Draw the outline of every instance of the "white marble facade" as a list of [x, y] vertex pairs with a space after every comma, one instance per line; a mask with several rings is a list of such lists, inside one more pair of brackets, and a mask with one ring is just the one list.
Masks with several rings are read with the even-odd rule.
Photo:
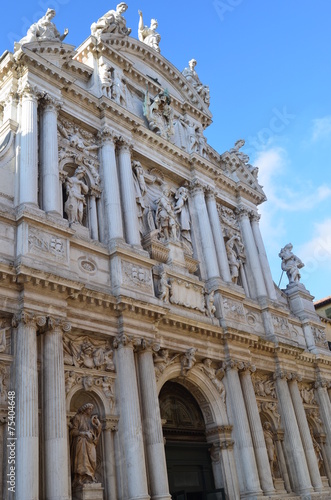
[[[8, 490], [8, 391], [16, 391], [16, 499], [21, 500], [67, 500], [71, 498], [97, 500], [170, 500], [169, 461], [165, 450], [164, 429], [167, 424], [158, 402], [160, 391], [172, 382], [189, 392], [201, 412], [204, 440], [208, 446], [213, 488], [224, 488], [227, 500], [271, 498], [331, 499], [331, 358], [322, 324], [314, 310], [312, 297], [300, 281], [301, 262], [288, 243], [281, 251], [282, 267], [290, 279], [284, 291], [274, 285], [259, 227], [258, 206], [266, 200], [255, 169], [241, 150], [243, 140], [221, 155], [209, 146], [203, 132], [211, 123], [208, 86], [202, 84], [195, 70], [195, 60], [182, 72], [160, 54], [156, 20], [148, 28], [137, 13], [138, 40], [125, 23], [126, 4], [122, 3], [91, 25], [91, 36], [76, 49], [65, 42], [53, 23], [55, 13], [50, 9], [0, 61], [0, 238], [0, 471], [0, 498], [13, 498]], [[75, 462], [89, 452], [90, 481], [78, 472]], [[85, 434], [78, 443], [77, 436], [85, 424]]]

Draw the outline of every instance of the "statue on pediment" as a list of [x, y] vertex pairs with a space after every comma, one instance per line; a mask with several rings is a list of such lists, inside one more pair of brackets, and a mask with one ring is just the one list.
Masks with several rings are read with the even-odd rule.
[[303, 263], [297, 256], [292, 253], [293, 245], [290, 243], [280, 250], [279, 256], [282, 260], [281, 267], [284, 272], [286, 272], [290, 283], [297, 283], [300, 281], [301, 275], [299, 270], [304, 267]]
[[140, 10], [138, 11], [140, 18], [138, 28], [138, 36], [139, 40], [155, 50], [156, 52], [160, 53], [160, 49], [159, 44], [161, 37], [156, 31], [158, 27], [158, 23], [156, 19], [152, 19], [151, 22], [150, 27], [144, 25], [142, 12]]
[[52, 21], [56, 14], [55, 9], [48, 9], [45, 15], [28, 29], [27, 35], [14, 45], [14, 50], [16, 51], [22, 46], [28, 43], [32, 42], [43, 41], [58, 42], [62, 42], [69, 32], [67, 28], [62, 36]]
[[67, 197], [64, 208], [66, 214], [68, 218], [69, 224], [76, 223], [82, 224], [83, 222], [84, 206], [86, 205], [86, 201], [85, 196], [88, 192], [88, 187], [83, 180], [85, 175], [85, 171], [83, 167], [78, 167], [75, 172], [74, 176], [66, 178], [65, 186]]
[[97, 467], [97, 456], [96, 449], [100, 436], [102, 427], [97, 414], [92, 415], [94, 407], [92, 403], [86, 403], [78, 409], [77, 414], [70, 420], [71, 462], [71, 467], [73, 479], [73, 488], [85, 484], [91, 484], [97, 482], [95, 475]]
[[150, 130], [164, 138], [169, 140], [170, 137], [174, 135], [174, 114], [171, 105], [171, 98], [167, 90], [161, 90], [154, 99], [151, 98], [147, 89], [145, 96], [143, 111], [144, 115], [148, 121]]
[[121, 3], [117, 5], [116, 10], [110, 10], [105, 14], [96, 22], [91, 25], [91, 34], [99, 39], [104, 35], [114, 34], [118, 35], [127, 36], [131, 33], [131, 29], [126, 27], [126, 21], [123, 16], [124, 12], [128, 9], [128, 5], [122, 1]]
[[189, 61], [189, 66], [184, 69], [182, 73], [188, 81], [197, 92], [202, 99], [204, 103], [208, 106], [210, 105], [210, 95], [209, 86], [202, 84], [196, 71], [195, 72], [195, 67], [197, 64], [197, 60], [193, 59]]

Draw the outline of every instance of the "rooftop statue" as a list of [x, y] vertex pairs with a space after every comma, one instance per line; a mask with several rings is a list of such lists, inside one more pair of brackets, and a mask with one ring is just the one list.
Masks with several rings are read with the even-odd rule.
[[48, 9], [46, 13], [40, 20], [35, 23], [29, 28], [26, 36], [22, 38], [19, 42], [14, 44], [14, 50], [16, 51], [24, 45], [31, 42], [42, 41], [49, 41], [53, 42], [55, 41], [62, 42], [69, 32], [66, 28], [63, 35], [60, 34], [55, 25], [51, 20], [55, 17], [56, 13], [54, 9]]
[[105, 14], [95, 23], [91, 24], [91, 34], [99, 39], [101, 35], [115, 34], [124, 36], [128, 36], [131, 32], [131, 29], [126, 27], [126, 21], [122, 14], [128, 9], [128, 5], [122, 1], [121, 3], [117, 5], [116, 10], [110, 10]]
[[280, 250], [279, 256], [282, 260], [281, 266], [282, 270], [286, 272], [290, 283], [299, 283], [301, 276], [299, 270], [304, 267], [303, 263], [297, 256], [292, 253], [293, 245], [290, 243]]
[[162, 37], [156, 32], [157, 26], [158, 28], [158, 23], [156, 19], [152, 19], [151, 22], [150, 27], [144, 25], [143, 19], [143, 15], [141, 11], [138, 11], [140, 17], [138, 29], [138, 36], [139, 40], [149, 46], [155, 50], [160, 54], [160, 50], [159, 43]]
[[197, 92], [207, 106], [211, 105], [210, 104], [210, 99], [209, 86], [203, 85], [199, 78], [197, 72], [195, 71], [195, 67], [197, 64], [197, 60], [193, 59], [189, 61], [189, 67], [184, 69], [182, 73]]

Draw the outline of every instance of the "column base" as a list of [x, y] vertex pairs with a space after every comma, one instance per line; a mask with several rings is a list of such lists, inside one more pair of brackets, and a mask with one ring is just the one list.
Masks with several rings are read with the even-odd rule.
[[170, 494], [167, 494], [165, 495], [152, 496], [151, 499], [152, 500], [171, 500], [172, 498]]
[[103, 500], [104, 498], [104, 489], [101, 484], [102, 483], [93, 483], [91, 484], [85, 484], [77, 487], [73, 489], [73, 491], [72, 500]]

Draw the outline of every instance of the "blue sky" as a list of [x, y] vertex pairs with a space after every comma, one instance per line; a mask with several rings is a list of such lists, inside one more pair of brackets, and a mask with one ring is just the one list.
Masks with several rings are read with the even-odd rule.
[[[331, 151], [331, 32], [330, 28], [331, 4], [329, 0], [302, 1], [284, 0], [216, 0], [182, 2], [174, 1], [128, 0], [127, 25], [132, 28], [132, 36], [137, 37], [138, 9], [143, 11], [145, 23], [155, 16], [159, 23], [161, 53], [181, 70], [193, 56], [198, 62], [196, 69], [203, 83], [210, 85], [213, 123], [206, 132], [209, 143], [221, 153], [232, 147], [238, 138], [246, 139], [245, 151], [251, 156], [251, 163], [259, 167], [259, 178], [269, 200], [260, 207], [262, 230], [274, 280], [278, 285], [281, 275], [279, 249], [291, 241], [295, 252], [307, 265], [302, 271], [302, 281], [317, 299], [331, 294], [331, 192], [330, 173]], [[78, 46], [90, 34], [90, 25], [108, 10], [116, 7], [116, 1], [52, 0], [26, 1], [16, 0], [4, 8], [1, 16], [0, 51], [13, 48], [13, 42], [25, 35], [30, 24], [40, 18], [49, 7], [55, 8], [57, 14], [55, 22], [60, 32], [69, 27], [68, 43]], [[283, 277], [281, 287], [286, 287], [287, 278]]]

